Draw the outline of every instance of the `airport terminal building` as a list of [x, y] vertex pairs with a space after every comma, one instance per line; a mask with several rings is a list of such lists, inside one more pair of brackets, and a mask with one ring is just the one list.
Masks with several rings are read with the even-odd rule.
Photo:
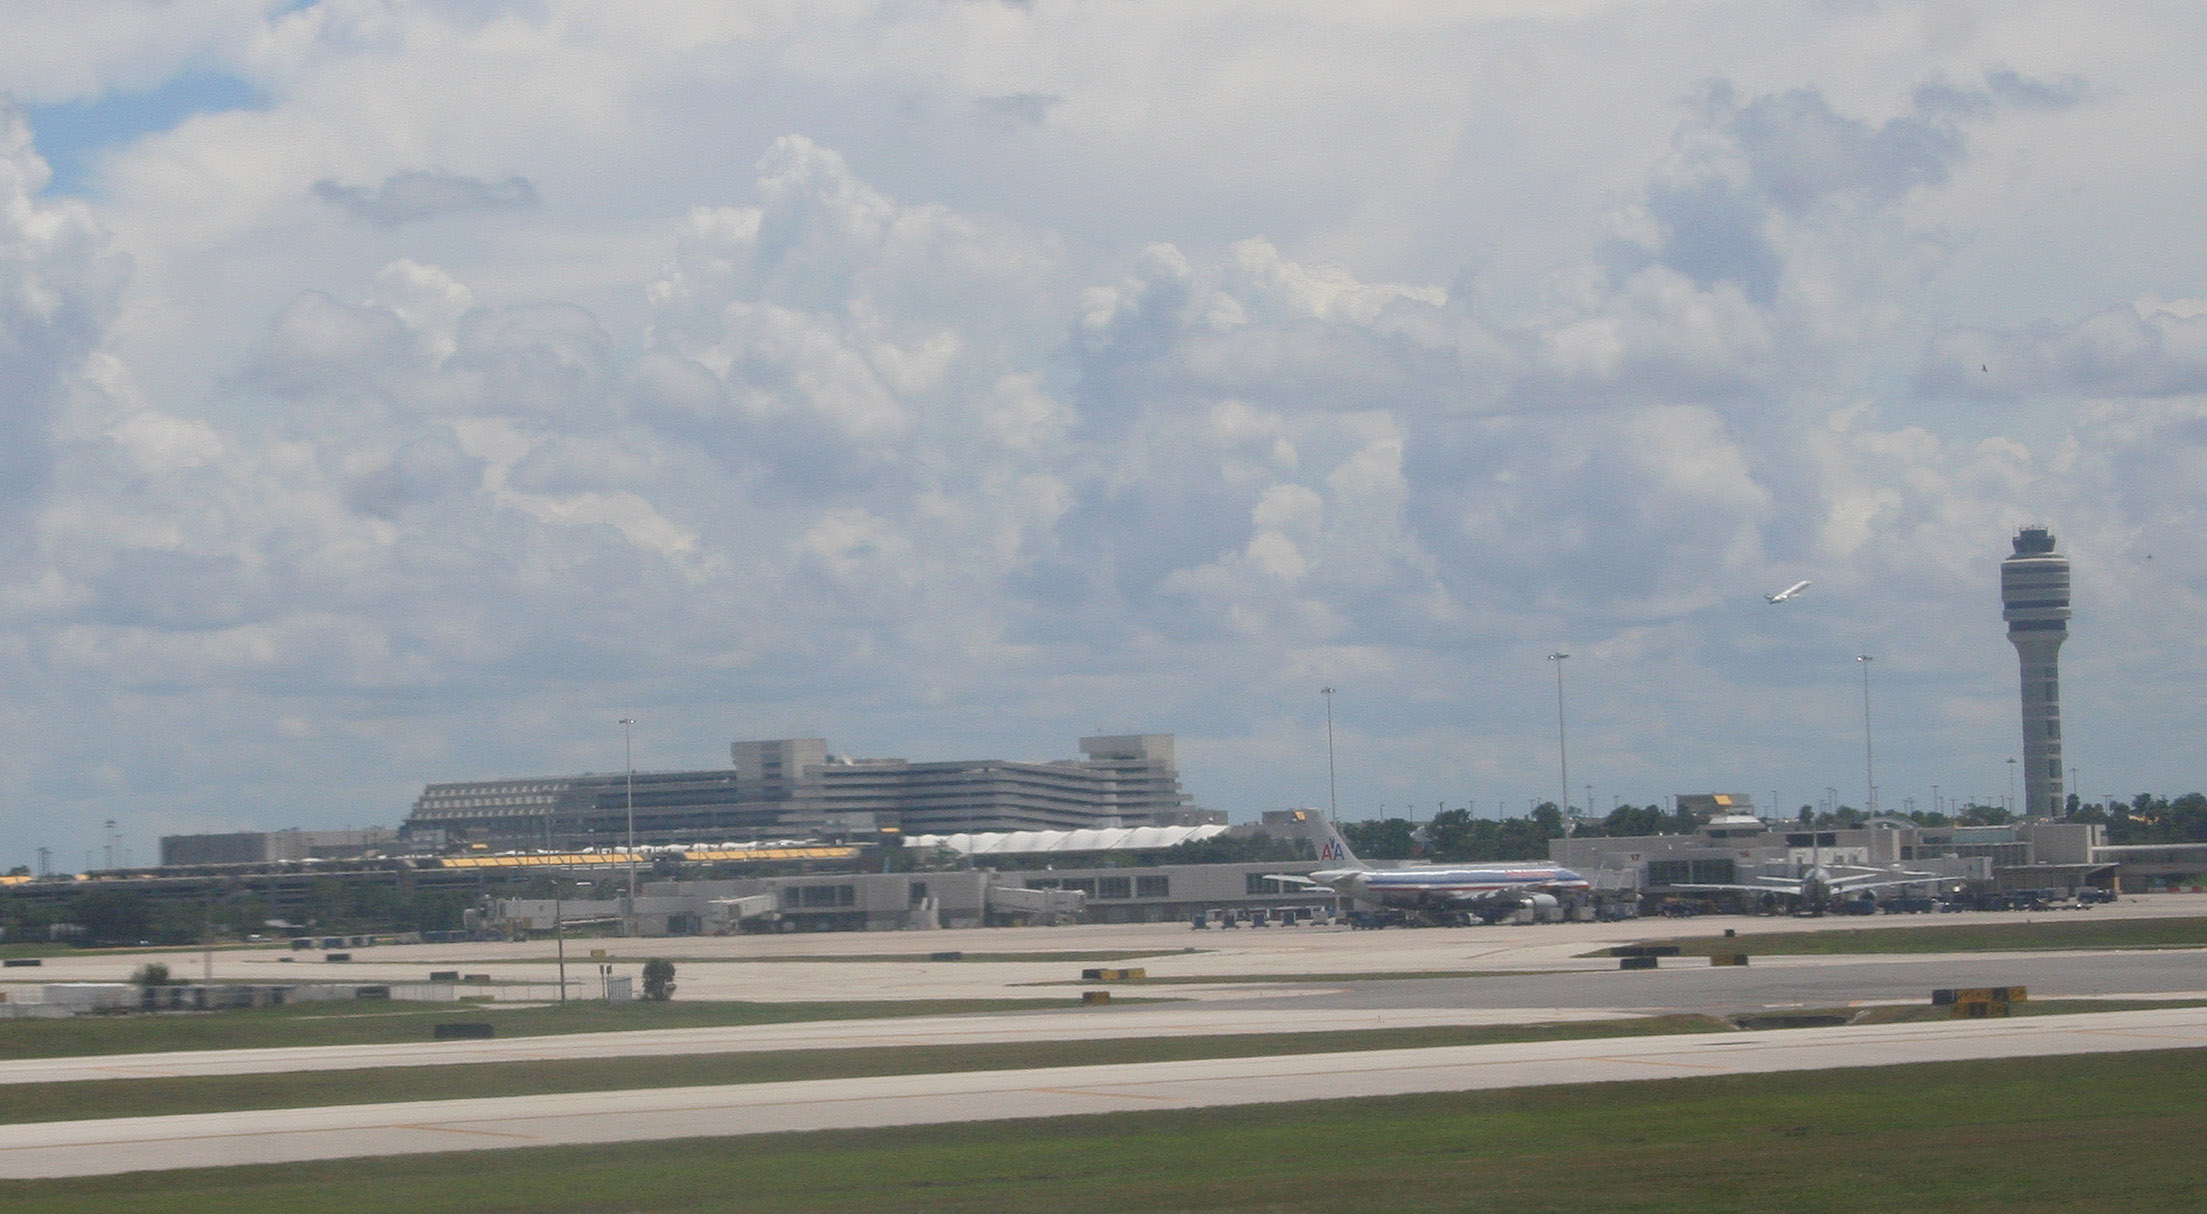
[[478, 843], [492, 849], [575, 849], [622, 845], [628, 838], [631, 805], [638, 844], [708, 843], [783, 838], [862, 838], [881, 834], [1084, 829], [1183, 824], [1223, 817], [1192, 810], [1177, 773], [1172, 734], [1137, 734], [1082, 737], [1079, 759], [1036, 761], [996, 759], [915, 762], [900, 758], [864, 759], [831, 754], [824, 738], [733, 742], [730, 768], [699, 771], [612, 773], [432, 784], [418, 798], [403, 828], [410, 839], [424, 843]]

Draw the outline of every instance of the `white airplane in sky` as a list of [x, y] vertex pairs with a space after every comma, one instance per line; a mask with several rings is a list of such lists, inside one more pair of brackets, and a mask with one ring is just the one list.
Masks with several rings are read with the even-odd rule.
[[1463, 911], [1491, 923], [1527, 905], [1554, 908], [1557, 894], [1586, 892], [1591, 884], [1574, 870], [1543, 862], [1503, 862], [1481, 866], [1421, 867], [1375, 870], [1357, 858], [1333, 826], [1318, 811], [1297, 811], [1297, 817], [1316, 846], [1320, 862], [1329, 866], [1305, 876], [1269, 874], [1267, 878], [1308, 888], [1322, 887], [1358, 902], [1381, 906], [1430, 911]]
[[1812, 584], [1807, 580], [1802, 580], [1775, 594], [1765, 595], [1767, 603], [1776, 604], [1791, 600]]

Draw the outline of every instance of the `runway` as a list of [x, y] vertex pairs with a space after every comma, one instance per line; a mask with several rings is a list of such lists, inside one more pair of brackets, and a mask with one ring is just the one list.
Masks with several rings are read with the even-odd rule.
[[[1939, 987], [2025, 986], [2036, 999], [2207, 996], [2207, 953], [2193, 949], [2110, 953], [1965, 954], [1929, 957], [1759, 957], [1751, 967], [1713, 967], [1698, 959], [1673, 960], [1654, 971], [1622, 971], [1605, 962], [1602, 969], [1343, 983], [1120, 987], [1120, 993], [1170, 999], [1200, 995], [1190, 1002], [989, 1013], [450, 1041], [84, 1056], [0, 1061], [0, 1089], [12, 1084], [602, 1058], [1190, 1036], [1333, 1032], [1370, 1029], [1563, 1022], [1688, 1012], [1724, 1015], [1808, 1007], [1839, 1008], [1886, 1003], [1926, 1003]], [[431, 1020], [496, 1020], [496, 1011], [456, 1008], [422, 1015], [424, 1039]]]
[[[1378, 1008], [1353, 1011], [1287, 1010], [1258, 1017], [1221, 1016], [1199, 1005], [1122, 1005], [1061, 1010], [539, 1036], [499, 1039], [80, 1056], [0, 1061], [0, 1085], [126, 1079], [232, 1075], [648, 1056], [683, 1056], [780, 1051], [944, 1046], [1165, 1037], [1332, 1032], [1459, 1025], [1467, 1026], [1610, 1019], [1614, 1014], [1600, 1010], [1555, 1008], [1530, 1014], [1524, 1009]], [[481, 1018], [458, 1011], [439, 1018]]]
[[598, 1143], [1274, 1103], [1315, 1099], [2046, 1055], [2207, 1047], [2207, 1009], [2187, 1008], [2055, 1017], [1363, 1052], [550, 1095], [0, 1126], [0, 1177], [27, 1178], [446, 1151]]

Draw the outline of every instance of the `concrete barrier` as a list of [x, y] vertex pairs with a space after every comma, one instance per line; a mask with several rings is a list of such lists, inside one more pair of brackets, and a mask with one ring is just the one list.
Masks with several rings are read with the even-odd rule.
[[1609, 955], [1624, 958], [1678, 956], [1681, 950], [1679, 945], [1622, 945], [1609, 948]]
[[1629, 970], [1654, 969], [1658, 968], [1658, 957], [1651, 955], [1634, 955], [1621, 957], [1619, 968], [1623, 970]]

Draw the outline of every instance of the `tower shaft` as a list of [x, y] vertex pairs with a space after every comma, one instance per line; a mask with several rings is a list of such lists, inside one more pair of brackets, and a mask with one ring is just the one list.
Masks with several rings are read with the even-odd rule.
[[2001, 563], [2002, 613], [2019, 660], [2025, 816], [2059, 816], [2065, 809], [2061, 734], [2058, 653], [2066, 638], [2070, 609], [2070, 573], [2068, 559], [2054, 550], [2054, 537], [2045, 528], [2025, 527], [2013, 539], [2014, 554]]

